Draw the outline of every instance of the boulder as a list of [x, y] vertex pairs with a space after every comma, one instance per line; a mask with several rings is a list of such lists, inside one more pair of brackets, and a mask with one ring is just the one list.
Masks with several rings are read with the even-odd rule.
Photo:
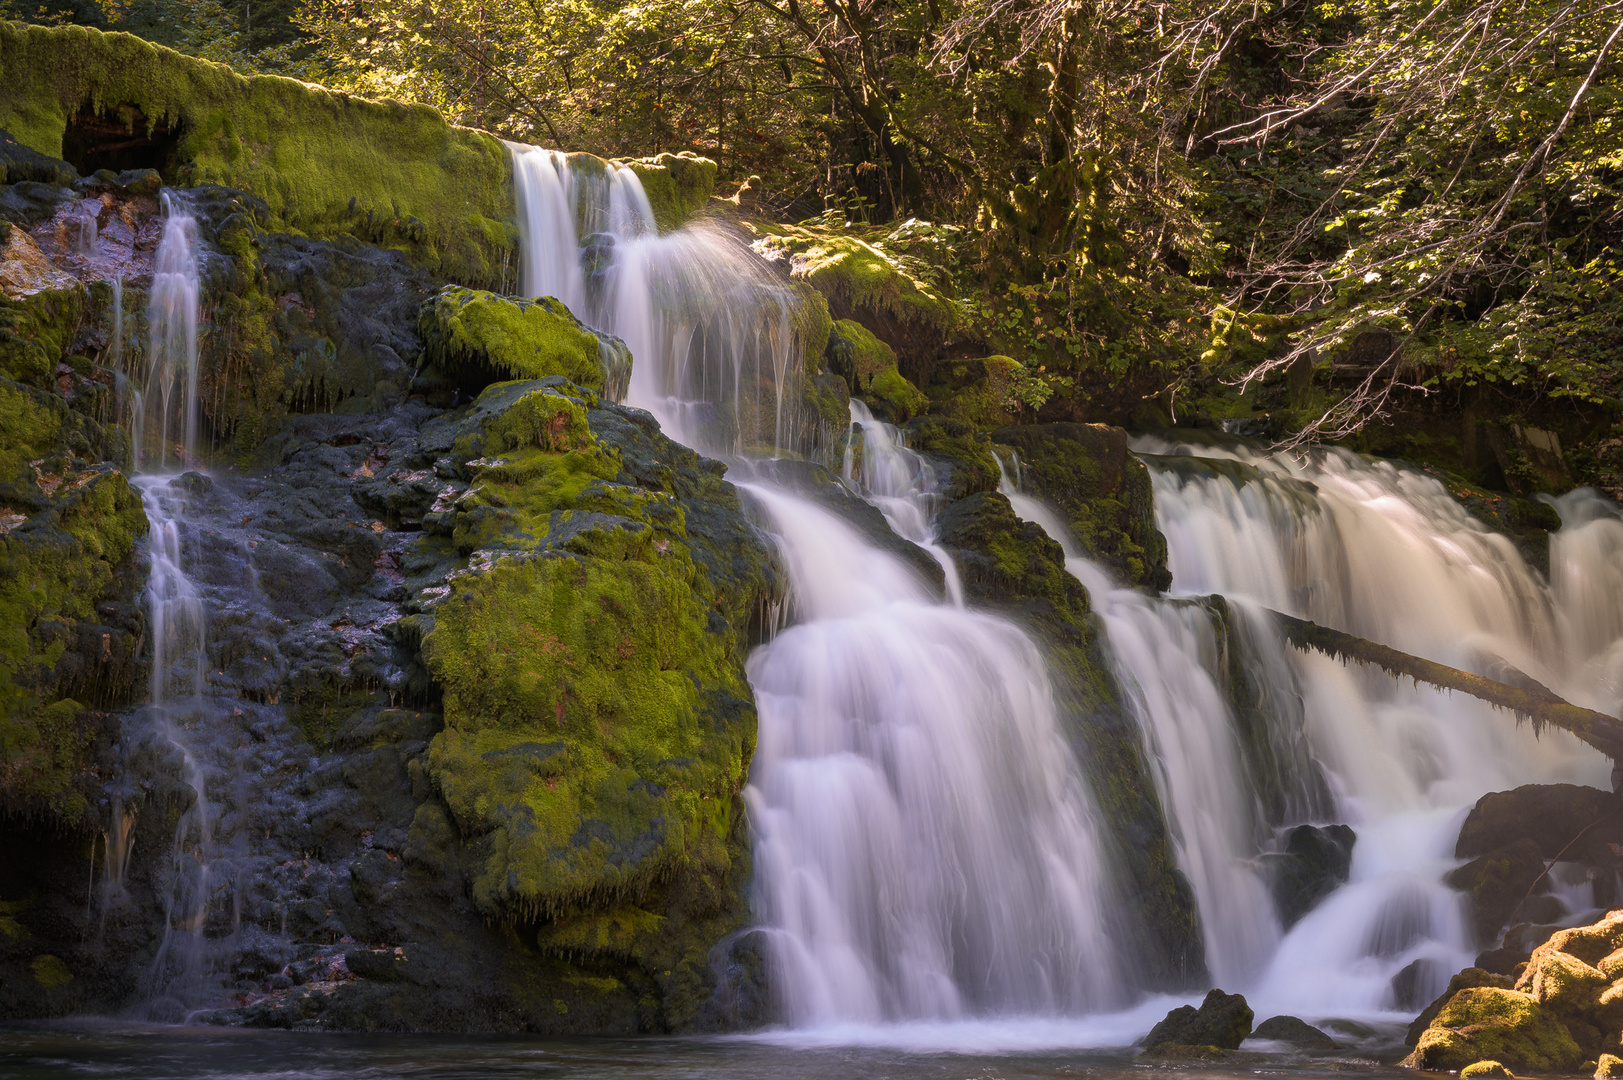
[[1507, 845], [1472, 860], [1448, 874], [1444, 880], [1450, 886], [1467, 894], [1471, 900], [1473, 927], [1477, 941], [1484, 946], [1498, 941], [1499, 934], [1534, 888], [1544, 884], [1545, 863], [1538, 844], [1530, 838], [1522, 837]]
[[1332, 1051], [1340, 1048], [1339, 1044], [1323, 1031], [1294, 1016], [1282, 1015], [1267, 1019], [1253, 1029], [1249, 1038], [1286, 1043], [1301, 1050], [1312, 1051]]
[[1477, 968], [1467, 968], [1452, 977], [1446, 990], [1419, 1014], [1407, 1031], [1406, 1045], [1413, 1047], [1421, 1036], [1450, 1000], [1459, 992], [1466, 989], [1485, 986], [1508, 988], [1513, 985], [1512, 980], [1504, 975]]
[[1150, 1051], [1166, 1046], [1215, 1047], [1226, 1050], [1236, 1050], [1252, 1031], [1253, 1012], [1242, 996], [1214, 989], [1209, 992], [1199, 1008], [1187, 1005], [1172, 1010], [1151, 1031], [1144, 1041], [1145, 1050]]
[[1600, 1057], [1594, 1074], [1595, 1080], [1623, 1080], [1623, 1058], [1604, 1052]]
[[1464, 1080], [1472, 1080], [1479, 1077], [1510, 1078], [1515, 1075], [1501, 1063], [1497, 1061], [1486, 1060], [1477, 1062], [1460, 1070], [1460, 1077]]
[[1432, 1071], [1454, 1071], [1484, 1060], [1500, 1061], [1517, 1070], [1543, 1072], [1572, 1072], [1586, 1059], [1583, 1051], [1564, 1025], [1528, 993], [1492, 987], [1479, 987], [1460, 991], [1449, 1000], [1427, 1030], [1420, 1037], [1405, 1065]]
[[1608, 845], [1623, 841], [1623, 803], [1611, 792], [1571, 784], [1526, 785], [1510, 791], [1489, 793], [1481, 798], [1463, 823], [1456, 846], [1456, 857], [1474, 859], [1523, 840], [1532, 841], [1544, 859], [1595, 860], [1616, 860]]
[[1273, 873], [1273, 892], [1282, 922], [1287, 927], [1291, 926], [1336, 888], [1348, 880], [1356, 834], [1348, 825], [1338, 824], [1322, 827], [1302, 825], [1288, 831], [1284, 853], [1269, 860]]

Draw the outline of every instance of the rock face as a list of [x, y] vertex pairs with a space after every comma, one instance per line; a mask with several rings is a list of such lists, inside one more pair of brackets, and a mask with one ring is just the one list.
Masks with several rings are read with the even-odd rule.
[[1198, 1009], [1185, 1005], [1171, 1011], [1151, 1031], [1144, 1041], [1145, 1050], [1154, 1050], [1166, 1046], [1206, 1046], [1235, 1051], [1252, 1032], [1253, 1012], [1242, 996], [1213, 989], [1207, 995]]
[[1499, 980], [1483, 972], [1475, 987], [1450, 988], [1450, 993], [1419, 1037], [1407, 1064], [1430, 1070], [1454, 1070], [1486, 1059], [1501, 1062], [1514, 1072], [1571, 1072], [1582, 1063], [1619, 1050], [1619, 1033], [1623, 1028], [1623, 911], [1614, 911], [1596, 924], [1558, 931], [1537, 949], [1513, 986], [1479, 985]]

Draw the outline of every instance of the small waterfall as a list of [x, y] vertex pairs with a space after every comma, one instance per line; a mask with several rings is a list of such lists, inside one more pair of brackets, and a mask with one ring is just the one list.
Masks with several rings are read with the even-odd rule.
[[170, 483], [171, 477], [150, 475], [136, 478], [150, 526], [148, 598], [153, 643], [151, 695], [147, 711], [155, 733], [179, 753], [182, 780], [191, 788], [195, 799], [177, 818], [164, 894], [165, 930], [151, 972], [149, 996], [167, 992], [185, 1002], [203, 989], [204, 930], [213, 883], [211, 876], [214, 840], [214, 815], [203, 768], [190, 743], [192, 728], [198, 725], [197, 713], [203, 708], [207, 669], [205, 611], [199, 591], [184, 569], [180, 522], [186, 492]]
[[862, 433], [860, 467], [855, 439], [848, 440], [843, 460], [843, 476], [850, 485], [866, 491], [868, 499], [881, 511], [894, 532], [928, 551], [942, 567], [949, 597], [955, 606], [963, 607], [963, 592], [956, 565], [936, 540], [934, 518], [937, 507], [937, 479], [933, 468], [924, 458], [903, 445], [896, 427], [876, 420], [867, 406], [858, 399], [852, 399], [849, 405], [853, 426]]
[[[148, 311], [149, 333], [146, 377], [134, 431], [137, 469], [165, 470], [172, 462], [187, 468], [195, 462], [198, 417], [198, 330], [200, 299], [196, 220], [173, 193], [163, 192], [164, 227], [156, 257]], [[157, 436], [155, 460], [144, 440]], [[171, 444], [175, 433], [183, 439], [179, 447]]]
[[[1576, 595], [1604, 579], [1610, 515], [1586, 516], [1585, 499], [1568, 497], [1569, 523], [1552, 543], [1553, 591], [1528, 567], [1508, 540], [1481, 527], [1434, 479], [1333, 449], [1303, 461], [1236, 448], [1193, 447], [1146, 438], [1135, 446], [1152, 468], [1158, 519], [1169, 543], [1175, 594], [1223, 594], [1237, 607], [1274, 608], [1486, 675], [1510, 665], [1575, 700], [1601, 705], [1593, 658], [1608, 652], [1609, 611], [1587, 611]], [[1607, 787], [1608, 763], [1562, 731], [1547, 730], [1540, 738], [1486, 705], [1288, 648], [1260, 614], [1250, 623], [1260, 648], [1284, 657], [1312, 756], [1323, 769], [1333, 797], [1333, 815], [1357, 831], [1350, 881], [1290, 929], [1247, 991], [1258, 1007], [1304, 1015], [1407, 1016], [1394, 998], [1392, 976], [1416, 964], [1418, 998], [1427, 999], [1475, 955], [1459, 895], [1442, 885], [1462, 815], [1482, 794], [1527, 783], [1573, 782]], [[1214, 801], [1206, 812], [1227, 813]]]
[[1130, 707], [1143, 731], [1180, 866], [1193, 888], [1200, 910], [1207, 965], [1217, 985], [1231, 988], [1250, 985], [1269, 959], [1281, 935], [1280, 922], [1255, 858], [1264, 824], [1247, 778], [1231, 710], [1216, 673], [1219, 648], [1209, 612], [1194, 605], [1158, 600], [1113, 584], [1105, 570], [1082, 556], [1063, 521], [1044, 503], [1020, 492], [1005, 465], [1001, 488], [1019, 517], [1037, 524], [1064, 548], [1067, 570], [1086, 586], [1095, 611], [1103, 621], [1111, 660]]
[[[814, 502], [762, 480], [740, 485], [758, 507], [788, 566], [797, 621], [752, 655], [748, 667], [761, 718], [748, 802], [756, 835], [756, 903], [789, 1022], [796, 1027], [1080, 1013], [1127, 1004], [1132, 984], [1107, 914], [1111, 886], [1089, 793], [1061, 729], [1045, 664], [1030, 637], [1009, 622], [938, 601], [915, 573]], [[703, 221], [660, 237], [631, 169], [561, 177], [561, 158], [545, 155], [552, 177], [515, 167], [516, 182], [575, 194], [575, 222], [586, 246], [586, 321], [627, 341], [634, 359], [627, 401], [651, 412], [672, 437], [708, 452], [734, 457], [735, 474], [755, 471], [738, 454], [809, 446], [797, 408], [800, 355], [793, 295], [737, 237]], [[888, 428], [854, 402], [864, 459], [846, 474], [901, 535], [927, 545], [933, 542], [934, 477]], [[573, 253], [547, 246], [536, 227], [526, 232], [525, 282], [564, 279]], [[552, 196], [533, 188], [518, 196], [527, 206]], [[526, 161], [547, 152], [514, 149]]]
[[[193, 798], [178, 814], [162, 888], [165, 930], [148, 976], [147, 998], [165, 1004], [155, 1016], [176, 1020], [176, 1010], [203, 1003], [208, 994], [204, 932], [216, 883], [214, 872], [216, 814], [195, 740], [202, 725], [208, 669], [206, 612], [198, 587], [187, 571], [183, 524], [189, 485], [163, 470], [172, 464], [186, 466], [198, 458], [198, 327], [200, 291], [196, 220], [173, 195], [163, 193], [164, 229], [157, 253], [148, 310], [149, 340], [146, 393], [133, 396], [136, 485], [149, 523], [147, 599], [152, 647], [152, 683], [144, 715], [151, 734], [169, 746]], [[120, 801], [114, 804], [107, 845], [107, 908], [119, 900], [135, 816]], [[115, 350], [122, 351], [122, 284], [115, 281]], [[156, 455], [151, 455], [143, 440], [143, 423], [156, 419]], [[147, 417], [143, 402], [154, 406], [155, 417]], [[170, 445], [175, 431], [182, 443]]]
[[743, 240], [717, 225], [699, 221], [667, 235], [659, 234], [639, 178], [630, 167], [585, 158], [578, 166], [557, 152], [512, 144], [517, 201], [523, 210], [522, 277], [526, 296], [555, 295], [591, 326], [624, 339], [635, 360], [658, 355], [661, 363], [633, 363], [626, 397], [654, 414], [665, 430], [711, 453], [737, 454], [751, 449], [807, 449], [810, 443], [795, 391], [800, 349], [793, 292], [769, 273]]

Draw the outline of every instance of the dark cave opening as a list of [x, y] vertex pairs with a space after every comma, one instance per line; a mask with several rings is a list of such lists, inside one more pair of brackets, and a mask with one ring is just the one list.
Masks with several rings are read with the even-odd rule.
[[119, 172], [135, 169], [153, 169], [164, 172], [171, 162], [180, 140], [179, 125], [152, 123], [140, 109], [126, 104], [98, 111], [87, 105], [70, 118], [63, 137], [63, 157], [85, 177], [103, 169]]

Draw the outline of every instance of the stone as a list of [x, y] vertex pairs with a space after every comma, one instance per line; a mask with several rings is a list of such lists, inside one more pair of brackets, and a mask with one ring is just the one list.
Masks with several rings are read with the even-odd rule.
[[1481, 856], [1450, 872], [1444, 879], [1448, 885], [1467, 894], [1471, 900], [1472, 923], [1477, 941], [1484, 945], [1493, 943], [1532, 889], [1540, 883], [1545, 871], [1544, 858], [1537, 843], [1532, 838], [1522, 837], [1503, 847]]
[[1340, 1045], [1325, 1032], [1294, 1016], [1282, 1015], [1267, 1019], [1253, 1029], [1249, 1038], [1285, 1043], [1305, 1051], [1329, 1051], [1339, 1049]]
[[1253, 1012], [1242, 996], [1213, 989], [1206, 996], [1199, 1008], [1187, 1005], [1172, 1010], [1146, 1036], [1144, 1046], [1147, 1051], [1166, 1046], [1214, 1047], [1225, 1050], [1236, 1050], [1252, 1031]]
[[1623, 1058], [1609, 1053], [1603, 1053], [1598, 1060], [1596, 1069], [1594, 1074], [1595, 1080], [1623, 1080]]
[[1530, 994], [1493, 987], [1477, 987], [1454, 994], [1420, 1038], [1405, 1065], [1433, 1071], [1458, 1070], [1482, 1060], [1497, 1060], [1517, 1071], [1572, 1072], [1586, 1059], [1582, 1049], [1556, 1017]]
[[1504, 975], [1477, 968], [1468, 968], [1451, 977], [1448, 988], [1424, 1010], [1409, 1027], [1406, 1038], [1406, 1045], [1413, 1047], [1421, 1035], [1447, 1004], [1460, 990], [1484, 986], [1510, 988], [1514, 981]]
[[1461, 1080], [1472, 1080], [1479, 1077], [1512, 1078], [1514, 1074], [1498, 1061], [1485, 1060], [1479, 1061], [1460, 1070]]
[[1337, 824], [1323, 827], [1304, 825], [1293, 828], [1287, 833], [1284, 853], [1268, 861], [1273, 873], [1273, 892], [1282, 922], [1288, 928], [1348, 879], [1356, 834], [1348, 825]]

